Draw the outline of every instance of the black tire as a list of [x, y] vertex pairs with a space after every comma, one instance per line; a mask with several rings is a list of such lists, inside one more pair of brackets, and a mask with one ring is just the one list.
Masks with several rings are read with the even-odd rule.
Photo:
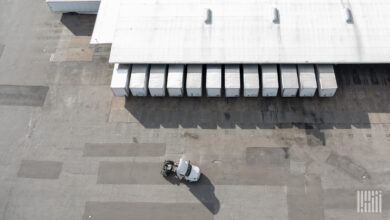
[[161, 174], [165, 177], [167, 177], [173, 174], [173, 170], [169, 169], [167, 169], [167, 168], [170, 164], [172, 168], [174, 164], [174, 162], [170, 160], [165, 160], [163, 164], [162, 171], [161, 169]]

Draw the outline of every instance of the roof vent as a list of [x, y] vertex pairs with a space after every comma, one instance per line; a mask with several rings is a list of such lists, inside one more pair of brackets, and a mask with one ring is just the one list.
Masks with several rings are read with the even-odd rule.
[[347, 9], [346, 10], [346, 15], [347, 17], [346, 22], [349, 24], [353, 24], [354, 23], [353, 14], [352, 16], [352, 12], [349, 8]]
[[206, 17], [205, 24], [209, 24], [208, 25], [212, 24], [212, 13], [211, 9], [207, 9], [206, 13]]
[[274, 8], [274, 16], [273, 23], [278, 24], [280, 24], [280, 17], [279, 10], [276, 8]]

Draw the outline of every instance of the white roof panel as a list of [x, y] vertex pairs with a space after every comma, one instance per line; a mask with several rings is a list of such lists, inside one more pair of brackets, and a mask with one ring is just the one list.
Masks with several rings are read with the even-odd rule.
[[119, 17], [118, 15], [121, 3], [121, 0], [101, 0], [97, 17], [95, 22], [95, 26], [93, 32], [90, 43], [93, 44], [111, 44], [113, 40], [115, 31], [117, 18]]
[[[112, 46], [110, 63], [367, 63], [390, 62], [390, 0], [351, 0], [347, 1], [333, 0], [233, 0], [159, 0], [157, 4], [156, 0], [119, 0], [120, 4], [119, 11], [113, 10], [108, 13], [118, 15]], [[347, 8], [351, 9], [353, 20], [352, 24], [347, 22]], [[273, 23], [275, 7], [279, 13], [280, 22]], [[106, 33], [111, 33], [111, 25]], [[209, 15], [209, 22], [204, 22]]]

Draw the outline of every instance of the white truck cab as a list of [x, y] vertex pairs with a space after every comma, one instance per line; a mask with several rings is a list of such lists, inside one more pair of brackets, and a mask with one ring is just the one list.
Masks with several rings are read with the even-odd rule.
[[195, 182], [199, 180], [201, 172], [199, 167], [195, 166], [190, 164], [190, 161], [186, 161], [181, 158], [178, 165], [176, 172], [176, 173], [179, 178], [183, 178], [188, 181], [191, 182]]

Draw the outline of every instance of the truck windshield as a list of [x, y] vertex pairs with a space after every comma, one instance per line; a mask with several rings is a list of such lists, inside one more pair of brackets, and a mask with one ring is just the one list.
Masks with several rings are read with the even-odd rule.
[[192, 168], [192, 166], [189, 162], [188, 164], [187, 171], [186, 170], [185, 176], [189, 176], [191, 172]]

